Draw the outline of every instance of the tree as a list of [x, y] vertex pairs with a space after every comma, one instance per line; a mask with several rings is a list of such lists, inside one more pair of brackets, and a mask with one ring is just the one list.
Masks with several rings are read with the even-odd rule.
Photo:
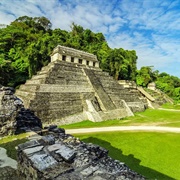
[[129, 51], [125, 50], [122, 48], [116, 49], [111, 50], [107, 58], [110, 65], [110, 72], [115, 78], [116, 79], [134, 80], [136, 71], [136, 63], [137, 57], [135, 51]]
[[154, 81], [155, 79], [155, 74], [152, 70], [152, 67], [151, 66], [147, 66], [145, 67], [141, 67], [141, 69], [137, 71], [136, 80], [137, 85], [145, 87], [147, 87], [147, 86], [149, 83]]

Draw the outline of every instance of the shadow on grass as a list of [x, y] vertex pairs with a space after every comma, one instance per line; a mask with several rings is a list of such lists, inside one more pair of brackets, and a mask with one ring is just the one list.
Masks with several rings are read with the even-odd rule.
[[120, 161], [125, 163], [131, 169], [146, 177], [147, 179], [167, 180], [174, 180], [174, 178], [170, 177], [152, 169], [144, 166], [140, 165], [141, 160], [138, 159], [134, 157], [135, 156], [131, 154], [127, 156], [123, 154], [121, 150], [114, 147], [108, 142], [97, 138], [91, 137], [84, 139], [80, 139], [83, 141], [87, 143], [93, 143], [103, 147], [109, 151], [109, 156]]
[[8, 157], [10, 157], [15, 160], [17, 160], [17, 149], [16, 151], [15, 147], [22, 143], [26, 142], [28, 140], [25, 138], [23, 139], [15, 140], [10, 142], [4, 143], [0, 143], [0, 147], [4, 148], [8, 151], [7, 152]]

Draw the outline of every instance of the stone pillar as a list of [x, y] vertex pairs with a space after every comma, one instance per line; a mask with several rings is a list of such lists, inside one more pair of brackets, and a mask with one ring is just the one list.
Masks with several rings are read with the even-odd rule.
[[84, 65], [86, 65], [86, 60], [84, 58], [82, 61], [83, 66]]
[[99, 68], [99, 62], [95, 62], [95, 67]]
[[79, 63], [79, 60], [76, 56], [74, 59], [74, 63]]
[[71, 56], [66, 56], [66, 60], [67, 62], [71, 62]]
[[89, 66], [93, 67], [93, 61], [89, 61]]

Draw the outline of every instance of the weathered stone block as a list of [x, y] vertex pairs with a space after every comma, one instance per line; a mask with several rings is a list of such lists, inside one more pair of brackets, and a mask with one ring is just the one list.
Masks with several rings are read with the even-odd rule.
[[74, 150], [69, 148], [70, 147], [64, 146], [66, 145], [61, 145], [61, 147], [54, 153], [60, 154], [62, 158], [66, 161], [70, 161], [74, 158], [76, 154]]
[[57, 162], [53, 157], [46, 154], [35, 154], [29, 157], [29, 158], [33, 163], [34, 166], [40, 171], [42, 171], [48, 168], [57, 164]]

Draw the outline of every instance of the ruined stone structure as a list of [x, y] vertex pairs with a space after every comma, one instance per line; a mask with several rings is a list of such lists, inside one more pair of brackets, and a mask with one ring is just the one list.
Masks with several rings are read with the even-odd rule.
[[144, 89], [146, 90], [146, 94], [149, 94], [147, 95], [153, 97], [154, 101], [153, 100], [150, 102], [153, 107], [156, 108], [157, 108], [162, 105], [166, 103], [168, 103], [173, 104], [174, 102], [174, 100], [160, 90], [158, 89], [154, 89], [156, 90], [151, 89], [147, 88], [149, 89]]
[[138, 94], [126, 89], [111, 77], [107, 72], [103, 72], [99, 67], [99, 63], [95, 55], [74, 49], [61, 46], [57, 46], [52, 53], [51, 58], [51, 62], [39, 72], [29, 80], [16, 91], [16, 95], [23, 100], [25, 107], [34, 110], [37, 116], [45, 122], [50, 123], [53, 121], [60, 124], [75, 122], [85, 120], [99, 121], [117, 118], [119, 119], [124, 117], [133, 115], [133, 112], [145, 110], [146, 102], [141, 99]]
[[123, 92], [122, 90], [120, 94], [119, 92], [119, 96], [124, 100], [125, 100], [126, 103], [133, 113], [136, 112], [140, 112], [145, 111], [143, 110], [149, 107], [148, 105], [148, 101], [147, 97], [143, 94], [139, 90], [135, 82], [133, 81], [123, 80], [119, 80], [118, 82], [123, 88]]
[[42, 126], [40, 119], [36, 116], [35, 116], [33, 111], [24, 108], [23, 103], [21, 100], [14, 95], [14, 89], [11, 87], [7, 87], [1, 86], [0, 89], [0, 137], [3, 136], [7, 135], [16, 134], [23, 132], [32, 131], [30, 130], [36, 131], [37, 129], [37, 131], [41, 130]]
[[154, 82], [150, 82], [152, 83], [149, 83], [147, 88], [155, 91], [156, 89], [156, 84]]
[[[144, 88], [140, 86], [137, 86], [135, 82], [126, 80], [118, 80], [119, 84], [123, 86], [126, 90], [127, 91], [135, 94], [143, 101], [145, 106], [149, 108], [153, 108], [153, 109], [157, 108], [163, 104], [165, 103], [169, 103], [173, 104], [174, 103], [172, 98], [171, 98], [164, 93], [158, 89], [156, 87], [155, 83], [150, 83], [147, 88]], [[137, 101], [133, 102], [131, 99], [131, 96], [129, 99], [127, 96], [126, 102], [129, 107], [130, 107], [133, 112], [140, 111], [142, 111], [142, 103]]]
[[25, 143], [18, 146], [18, 173], [22, 180], [62, 180], [81, 180], [85, 179], [90, 180], [126, 180], [146, 180], [143, 176], [135, 172], [130, 169], [123, 163], [117, 160], [114, 160], [108, 156], [108, 151], [100, 146], [91, 144], [85, 143], [76, 138], [71, 135], [66, 134], [63, 129], [59, 129], [55, 126], [50, 126], [47, 131], [45, 136], [40, 136], [36, 135], [29, 141]]
[[6, 87], [2, 86], [0, 88], [0, 135], [4, 135], [11, 134], [14, 128], [13, 122], [14, 123], [17, 113], [17, 111], [21, 108], [22, 104], [22, 101], [15, 96], [14, 93], [14, 89], [10, 87]]

